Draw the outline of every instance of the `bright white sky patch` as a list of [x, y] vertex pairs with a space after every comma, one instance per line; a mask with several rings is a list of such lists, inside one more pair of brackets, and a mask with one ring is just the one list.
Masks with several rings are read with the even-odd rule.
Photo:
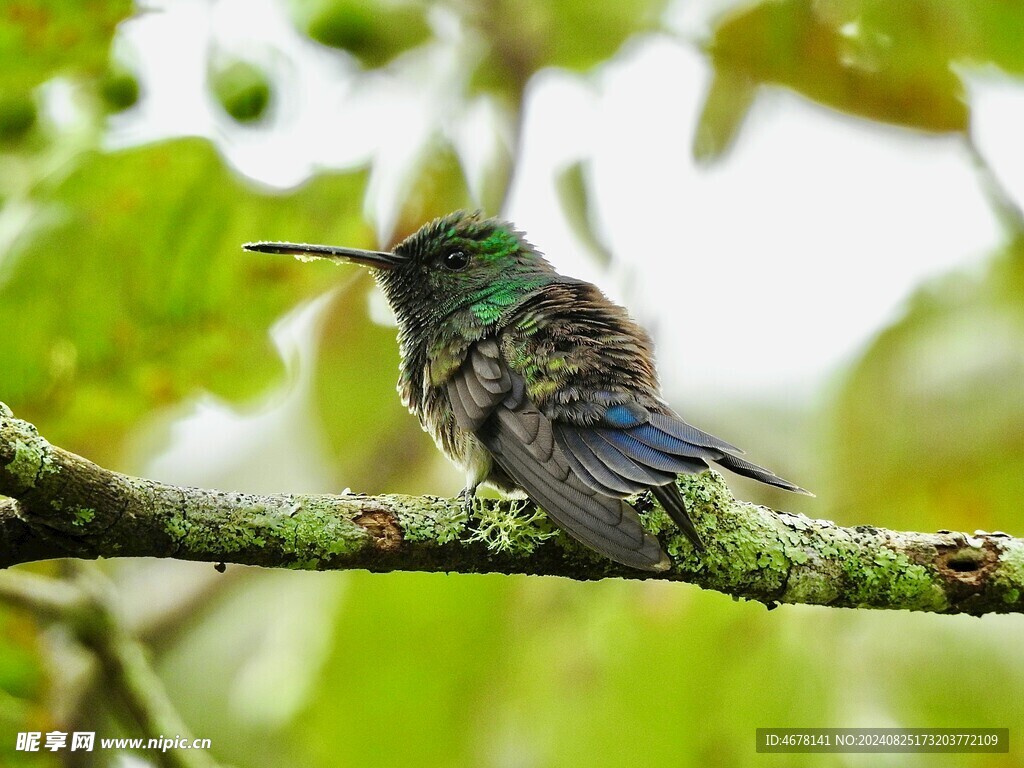
[[1024, 207], [1024, 109], [1024, 89], [1020, 80], [1016, 80], [997, 70], [991, 69], [986, 71], [970, 73], [966, 75], [972, 111], [972, 133], [979, 150], [1005, 190], [1018, 207]]

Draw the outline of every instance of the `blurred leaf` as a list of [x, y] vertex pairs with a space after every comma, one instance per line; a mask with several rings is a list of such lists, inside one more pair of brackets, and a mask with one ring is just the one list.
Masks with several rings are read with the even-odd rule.
[[259, 67], [249, 62], [234, 59], [217, 67], [209, 75], [211, 88], [218, 101], [227, 113], [238, 122], [254, 122], [262, 117], [271, 99], [271, 87], [266, 73]]
[[483, 37], [487, 52], [471, 79], [471, 89], [491, 91], [509, 97], [517, 103], [523, 87], [533, 73], [547, 65], [578, 71], [586, 71], [612, 57], [627, 39], [636, 33], [656, 29], [667, 0], [638, 0], [629, 4], [613, 0], [593, 0], [587, 3], [576, 0], [497, 0], [489, 3], [472, 4], [463, 8], [469, 21]]
[[748, 77], [753, 83], [773, 83], [788, 86], [821, 103], [862, 117], [936, 132], [965, 131], [968, 123], [968, 109], [964, 101], [962, 81], [949, 67], [950, 41], [944, 37], [952, 21], [963, 15], [944, 2], [917, 0], [901, 3], [794, 0], [770, 1], [726, 15], [717, 26], [709, 49], [716, 68]]
[[926, 286], [911, 300], [906, 315], [878, 337], [850, 373], [836, 404], [836, 479], [838, 511], [846, 520], [913, 529], [1016, 530], [1024, 526], [1019, 500], [1024, 494], [1024, 331], [1024, 240], [1017, 240], [980, 278], [955, 273]]
[[[607, 581], [585, 584], [525, 577], [351, 573], [349, 597], [337, 622], [337, 645], [304, 712], [295, 719], [288, 734], [304, 766], [583, 766], [601, 768], [629, 765], [704, 766], [845, 766], [843, 760], [823, 760], [821, 755], [791, 755], [774, 763], [753, 752], [753, 729], [764, 722], [799, 722], [813, 728], [868, 721], [938, 726], [965, 718], [972, 724], [1021, 716], [1017, 631], [1013, 619], [982, 628], [974, 619], [887, 612], [847, 612], [788, 606], [769, 613], [764, 607], [678, 584]], [[987, 660], [972, 671], [972, 681], [1000, 695], [985, 695], [965, 714], [962, 698], [938, 695], [952, 670], [973, 657]], [[980, 755], [929, 755], [928, 766], [987, 768], [1015, 763]], [[899, 653], [894, 653], [893, 634], [900, 636]]]
[[535, 0], [530, 5], [530, 13], [540, 40], [540, 66], [556, 66], [578, 71], [584, 71], [610, 58], [632, 34], [655, 28], [666, 3], [662, 0], [641, 0], [637, 2], [625, 3], [618, 0], [592, 0], [586, 3], [575, 0], [556, 0], [549, 2]]
[[966, 41], [960, 54], [966, 59], [981, 63], [990, 62], [1013, 74], [1024, 74], [1024, 46], [1021, 42], [1024, 37], [1024, 3], [1001, 0], [977, 0], [973, 3], [964, 5], [953, 0], [946, 0], [955, 8], [966, 8], [970, 13], [973, 24], [962, 26], [959, 31]]
[[134, 74], [121, 68], [112, 68], [105, 73], [99, 84], [99, 91], [103, 101], [110, 110], [116, 112], [123, 111], [135, 105], [139, 99], [140, 91], [140, 85]]
[[509, 186], [513, 178], [514, 160], [508, 147], [500, 139], [496, 142], [500, 145], [495, 156], [482, 171], [482, 180], [477, 193], [479, 206], [485, 211], [496, 213], [502, 210], [509, 191]]
[[42, 692], [43, 676], [35, 634], [38, 628], [25, 614], [12, 615], [0, 610], [0, 691], [7, 695], [22, 699], [30, 699], [40, 696]]
[[0, 7], [0, 93], [25, 92], [51, 77], [66, 72], [73, 72], [98, 75], [106, 68], [111, 37], [117, 25], [132, 13], [133, 3], [128, 0], [6, 0]]
[[756, 85], [743, 73], [734, 71], [725, 66], [719, 66], [715, 72], [699, 120], [694, 139], [693, 154], [698, 162], [710, 163], [718, 159], [731, 146], [756, 95]]
[[37, 111], [34, 100], [29, 94], [7, 95], [0, 96], [0, 149], [16, 144], [27, 135], [37, 121]]
[[360, 215], [365, 178], [363, 173], [324, 175], [294, 194], [274, 196], [257, 193], [225, 170], [212, 148], [202, 140], [183, 140], [112, 154], [93, 154], [42, 201], [56, 221], [5, 259], [0, 289], [0, 397], [57, 443], [102, 462], [116, 460], [121, 437], [151, 409], [174, 402], [203, 387], [231, 397], [249, 396], [263, 389], [281, 368], [266, 335], [268, 326], [302, 297], [329, 285], [328, 274], [314, 269], [295, 269], [291, 260], [242, 252], [241, 243], [257, 239], [315, 240], [368, 246], [370, 237]]
[[583, 161], [572, 164], [557, 175], [556, 188], [563, 212], [575, 235], [590, 251], [600, 265], [606, 266], [612, 261], [612, 254], [596, 232]]
[[513, 79], [514, 73], [510, 71], [508, 60], [504, 64], [498, 57], [498, 53], [492, 49], [486, 40], [481, 43], [486, 49], [486, 55], [482, 56], [476, 67], [472, 71], [468, 81], [468, 92], [473, 95], [488, 95], [499, 99], [514, 109], [519, 109], [523, 89], [530, 74], [527, 65], [516, 62], [516, 68], [522, 72]]
[[379, 2], [372, 0], [291, 0], [291, 6], [298, 25], [308, 36], [322, 44], [347, 51], [355, 56], [365, 65], [372, 68], [381, 67], [405, 51], [421, 44], [430, 38], [431, 32], [425, 17], [426, 8], [419, 3]]
[[[813, 684], [824, 661], [792, 644], [778, 642], [786, 626], [770, 620], [764, 609], [696, 589], [664, 589], [664, 584], [629, 584], [612, 580], [586, 585], [551, 582], [522, 585], [507, 632], [515, 639], [499, 678], [489, 683], [493, 707], [480, 740], [499, 755], [530, 755], [529, 765], [605, 767], [632, 765], [701, 766], [712, 765], [760, 765], [751, 745], [754, 724], [782, 716], [810, 725], [820, 723], [832, 687]], [[818, 632], [829, 623], [827, 617], [819, 618]]]
[[[502, 210], [514, 173], [514, 165], [517, 159], [513, 155], [514, 149], [517, 116], [508, 105], [490, 95], [482, 95], [476, 103], [492, 110], [493, 126], [490, 132], [491, 151], [483, 161], [477, 171], [479, 175], [472, 186], [474, 195], [480, 207], [486, 211], [496, 213]], [[463, 167], [468, 173], [475, 163], [474, 158], [465, 158]]]
[[408, 192], [403, 199], [395, 234], [395, 241], [403, 239], [431, 220], [456, 210], [468, 208], [471, 200], [465, 176], [457, 154], [448, 142], [439, 137], [422, 152], [420, 165], [414, 170]]
[[897, 54], [913, 65], [937, 61], [943, 62], [960, 61], [973, 64], [991, 63], [1011, 73], [1024, 73], [1024, 47], [1020, 44], [1024, 35], [1024, 4], [1005, 0], [976, 0], [966, 3], [959, 0], [906, 0], [896, 3], [879, 0], [843, 0], [837, 4], [847, 18], [860, 20], [865, 32], [873, 36], [879, 45], [900, 46]]

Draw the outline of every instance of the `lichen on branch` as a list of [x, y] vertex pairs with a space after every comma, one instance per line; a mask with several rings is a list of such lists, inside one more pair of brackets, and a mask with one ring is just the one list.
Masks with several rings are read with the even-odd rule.
[[583, 580], [611, 577], [683, 581], [766, 604], [797, 603], [839, 607], [883, 608], [970, 614], [1024, 612], [1024, 540], [1001, 534], [915, 533], [865, 526], [852, 528], [737, 501], [717, 472], [680, 477], [678, 483], [708, 549], [697, 554], [667, 516], [646, 494], [633, 499], [646, 528], [657, 536], [672, 559], [672, 569], [658, 574], [630, 569], [596, 555], [555, 529], [542, 514], [513, 502], [479, 501], [468, 513], [460, 499], [390, 495], [261, 495], [175, 486], [109, 471], [51, 444], [0, 402], [0, 496], [0, 541], [0, 568], [47, 558], [152, 557], [316, 570], [361, 568], [373, 571], [428, 571], [551, 575]]

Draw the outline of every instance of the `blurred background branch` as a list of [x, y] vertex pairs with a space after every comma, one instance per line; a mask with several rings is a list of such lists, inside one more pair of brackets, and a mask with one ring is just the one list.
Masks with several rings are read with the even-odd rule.
[[[29, 612], [45, 624], [58, 623], [70, 631], [77, 642], [93, 653], [98, 662], [101, 679], [119, 698], [137, 734], [147, 738], [192, 739], [188, 729], [171, 703], [162, 684], [146, 657], [146, 650], [122, 625], [113, 602], [113, 587], [100, 572], [88, 564], [70, 564], [71, 577], [61, 580], [19, 571], [0, 572], [0, 600], [13, 607]], [[203, 749], [151, 750], [155, 763], [163, 768], [216, 768], [217, 764]]]

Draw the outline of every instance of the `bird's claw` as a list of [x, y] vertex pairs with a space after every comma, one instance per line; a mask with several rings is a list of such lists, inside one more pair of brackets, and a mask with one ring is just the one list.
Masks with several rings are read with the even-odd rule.
[[476, 488], [468, 486], [459, 492], [459, 497], [462, 499], [464, 510], [467, 516], [471, 516], [474, 510], [474, 506], [476, 499]]

